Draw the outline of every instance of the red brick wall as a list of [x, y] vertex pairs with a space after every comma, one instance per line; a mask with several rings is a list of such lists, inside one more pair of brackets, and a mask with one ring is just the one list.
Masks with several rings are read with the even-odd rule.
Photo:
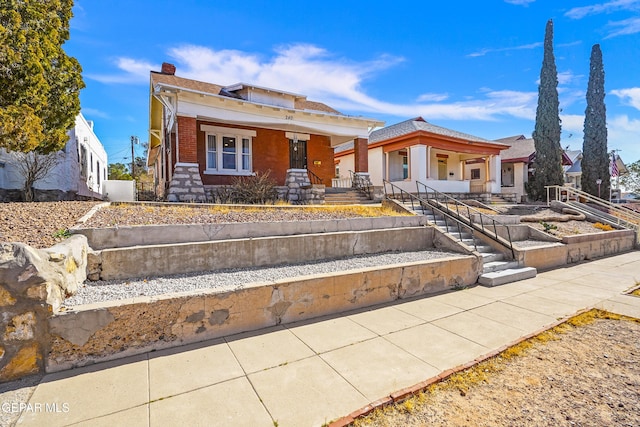
[[198, 160], [197, 145], [197, 138], [196, 119], [188, 117], [178, 116], [178, 146], [179, 144], [178, 153], [178, 162], [183, 163], [196, 163]]
[[[283, 131], [242, 126], [236, 126], [223, 123], [197, 121], [197, 129], [203, 124], [222, 127], [247, 129], [256, 131], [256, 135], [253, 139], [252, 146], [252, 171], [257, 172], [264, 172], [271, 169], [270, 176], [276, 181], [277, 185], [283, 185], [286, 177], [286, 171], [289, 167], [289, 142]], [[322, 179], [326, 185], [331, 185], [331, 179], [334, 175], [333, 156], [333, 150], [330, 146], [329, 138], [324, 136], [312, 135], [307, 147], [308, 167]], [[233, 176], [221, 175], [208, 175], [203, 173], [206, 167], [205, 131], [197, 131], [197, 158], [200, 168], [203, 184], [208, 185], [228, 185], [233, 181]], [[314, 160], [319, 160], [322, 165], [313, 165]]]
[[[335, 175], [335, 167], [333, 153], [333, 149], [330, 144], [330, 137], [317, 135], [311, 135], [311, 141], [308, 142], [307, 147], [307, 168], [323, 180], [323, 184], [328, 187], [331, 187], [332, 179]], [[320, 161], [320, 165], [314, 164], [314, 161]]]
[[355, 172], [368, 172], [368, 139], [362, 138], [356, 138], [354, 141], [354, 164]]

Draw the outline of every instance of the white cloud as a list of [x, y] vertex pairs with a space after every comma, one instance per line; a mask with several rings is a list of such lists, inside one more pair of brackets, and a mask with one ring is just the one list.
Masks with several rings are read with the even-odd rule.
[[616, 27], [604, 38], [607, 39], [612, 38], [617, 36], [635, 34], [640, 32], [640, 17], [633, 17], [622, 21], [610, 22], [607, 27]]
[[[426, 93], [407, 103], [391, 103], [369, 96], [362, 88], [363, 82], [381, 70], [397, 65], [405, 59], [392, 56], [381, 56], [369, 61], [357, 63], [343, 58], [339, 58], [324, 49], [308, 44], [296, 44], [279, 47], [269, 58], [237, 50], [214, 50], [203, 46], [185, 45], [169, 49], [169, 55], [177, 67], [178, 76], [225, 85], [242, 82], [280, 89], [306, 95], [309, 99], [326, 103], [339, 110], [377, 115], [381, 114], [402, 117], [421, 115], [429, 119], [476, 120], [493, 121], [505, 116], [532, 120], [535, 116], [537, 93], [484, 89], [479, 90], [477, 96], [468, 96], [460, 101], [442, 102], [450, 98], [447, 93]], [[143, 60], [120, 58], [114, 62], [121, 73], [112, 75], [89, 75], [92, 79], [111, 84], [139, 84], [148, 82], [150, 70], [159, 70], [160, 67]]]
[[109, 119], [110, 118], [109, 114], [103, 111], [97, 109], [84, 107], [81, 110], [81, 111], [83, 115], [86, 119], [90, 120], [93, 118], [97, 117], [105, 119]]
[[534, 49], [543, 46], [543, 42], [537, 42], [518, 46], [501, 48], [485, 48], [467, 55], [469, 57], [477, 57], [484, 56], [489, 53], [498, 52], [503, 52], [508, 51], [519, 50]]
[[130, 84], [149, 83], [149, 72], [152, 70], [159, 70], [160, 66], [145, 61], [122, 57], [115, 60], [115, 65], [123, 73], [115, 74], [94, 74], [90, 73], [85, 75], [87, 78], [107, 84]]
[[631, 11], [640, 9], [640, 1], [636, 0], [614, 0], [605, 3], [573, 8], [566, 12], [564, 15], [572, 19], [581, 19], [587, 16], [624, 10]]
[[617, 149], [621, 150], [620, 155], [627, 164], [635, 161], [640, 160], [640, 119], [631, 119], [626, 115], [618, 115], [608, 120], [607, 126], [608, 130], [608, 150]]
[[437, 102], [443, 101], [449, 98], [449, 95], [446, 93], [424, 93], [426, 94], [422, 94], [417, 98], [416, 102], [428, 102], [430, 101]]
[[620, 98], [622, 102], [635, 108], [640, 110], [640, 88], [627, 88], [629, 89], [612, 90], [610, 93]]
[[505, 2], [510, 4], [524, 6], [528, 6], [529, 4], [534, 2], [536, 0], [505, 0]]

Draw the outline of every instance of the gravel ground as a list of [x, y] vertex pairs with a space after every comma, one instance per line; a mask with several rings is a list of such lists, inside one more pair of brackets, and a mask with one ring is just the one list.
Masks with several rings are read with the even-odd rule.
[[62, 240], [64, 237], [54, 237], [57, 232], [66, 230], [74, 226], [79, 219], [87, 213], [94, 206], [100, 202], [63, 201], [63, 202], [4, 203], [0, 203], [0, 242], [22, 242], [36, 248], [45, 248], [50, 247]]
[[460, 256], [459, 254], [430, 250], [413, 252], [393, 252], [302, 264], [248, 269], [229, 269], [200, 274], [178, 275], [134, 280], [94, 281], [86, 281], [78, 290], [77, 294], [65, 300], [64, 305], [68, 307], [83, 304], [126, 299], [141, 296], [151, 296], [169, 293], [191, 291], [197, 289], [214, 289], [219, 291], [238, 290], [253, 282], [270, 281], [286, 278], [308, 275], [350, 270], [354, 269], [441, 258], [445, 257]]
[[384, 413], [378, 413], [357, 421], [356, 426], [449, 426], [636, 426], [640, 424], [640, 322], [601, 319], [585, 326], [569, 327], [569, 332], [559, 335], [556, 340], [537, 343], [522, 355], [487, 366], [485, 379], [463, 391], [459, 387], [446, 381], [421, 397], [387, 409]]

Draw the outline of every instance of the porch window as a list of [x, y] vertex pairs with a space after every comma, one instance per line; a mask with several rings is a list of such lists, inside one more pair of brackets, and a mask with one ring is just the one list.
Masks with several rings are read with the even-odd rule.
[[403, 179], [408, 179], [409, 175], [408, 158], [407, 154], [406, 156], [405, 154], [402, 159], [403, 175]]
[[217, 169], [217, 157], [216, 136], [214, 135], [207, 135], [207, 160], [206, 169]]
[[480, 168], [474, 168], [476, 169], [471, 169], [471, 178], [472, 180], [476, 180], [480, 179]]
[[252, 171], [252, 139], [256, 136], [256, 132], [251, 130], [221, 127], [206, 125], [201, 125], [200, 130], [205, 131], [206, 139], [206, 165], [205, 174], [236, 175], [249, 175]]
[[231, 137], [223, 136], [222, 153], [222, 165], [223, 169], [228, 170], [236, 170], [237, 166], [236, 153], [236, 138]]

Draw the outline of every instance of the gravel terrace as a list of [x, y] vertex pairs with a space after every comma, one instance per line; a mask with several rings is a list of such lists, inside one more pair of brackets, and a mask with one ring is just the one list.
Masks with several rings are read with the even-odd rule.
[[[395, 412], [358, 421], [358, 425], [395, 426], [457, 426], [558, 425], [563, 426], [640, 425], [640, 345], [637, 338], [640, 334], [640, 323], [614, 320], [598, 320], [591, 324], [571, 329], [568, 333], [559, 335], [557, 340], [537, 343], [521, 356], [502, 361], [501, 369], [488, 371], [486, 379], [462, 393], [455, 387], [440, 387], [416, 403], [399, 405]], [[52, 236], [59, 230], [71, 228], [97, 202], [55, 202], [51, 203], [0, 203], [0, 241], [21, 241], [40, 248], [52, 246], [58, 239]], [[123, 282], [119, 286], [134, 289], [134, 293], [139, 292], [138, 285], [148, 292], [150, 287], [165, 288], [170, 281], [198, 283], [211, 288], [212, 275], [190, 276]], [[27, 402], [39, 377], [32, 377], [28, 379], [0, 385], [0, 401]], [[219, 281], [225, 275], [232, 279], [254, 281], [254, 277], [241, 276], [247, 274], [258, 274], [261, 281], [267, 279], [270, 269], [217, 272]], [[109, 226], [127, 223], [121, 217], [97, 217], [85, 226]], [[144, 217], [136, 215], [140, 223], [147, 224], [153, 221], [173, 221], [185, 216], [183, 211], [183, 215], [156, 217], [150, 213]], [[291, 269], [291, 274], [310, 274], [311, 265], [278, 267], [277, 275], [285, 274], [283, 269]], [[102, 299], [111, 299], [108, 283], [96, 282], [94, 287]], [[11, 425], [17, 414], [0, 413], [0, 425]], [[429, 255], [419, 252], [407, 254], [383, 254], [383, 256], [439, 256], [429, 250]], [[84, 287], [68, 303], [83, 303]], [[335, 263], [346, 261], [327, 261], [326, 269], [344, 269]], [[597, 232], [589, 223], [579, 222], [585, 232]], [[576, 235], [574, 228], [564, 231]], [[369, 262], [362, 257], [357, 262]]]

